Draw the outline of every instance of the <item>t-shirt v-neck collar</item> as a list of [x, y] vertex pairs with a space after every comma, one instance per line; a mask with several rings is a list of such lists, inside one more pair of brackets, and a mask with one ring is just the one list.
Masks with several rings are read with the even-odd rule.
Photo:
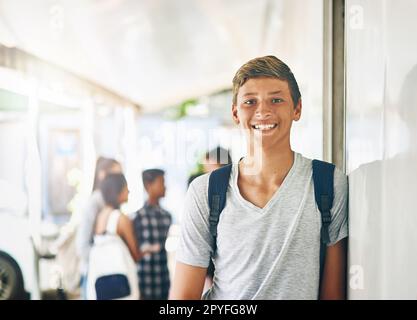
[[284, 192], [291, 180], [298, 162], [299, 154], [294, 151], [294, 160], [292, 165], [288, 173], [280, 186], [274, 193], [263, 208], [258, 207], [251, 202], [245, 199], [241, 194], [238, 185], [239, 165], [238, 163], [233, 165], [233, 169], [232, 175], [233, 179], [232, 184], [232, 189], [242, 205], [251, 210], [260, 214], [267, 212], [276, 202], [280, 198], [282, 193]]

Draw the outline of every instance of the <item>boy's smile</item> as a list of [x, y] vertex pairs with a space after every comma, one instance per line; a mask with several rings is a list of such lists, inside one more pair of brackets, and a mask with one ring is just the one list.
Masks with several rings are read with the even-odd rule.
[[277, 128], [278, 124], [276, 123], [271, 124], [269, 123], [255, 123], [257, 124], [253, 124], [252, 127], [254, 130], [267, 131]]

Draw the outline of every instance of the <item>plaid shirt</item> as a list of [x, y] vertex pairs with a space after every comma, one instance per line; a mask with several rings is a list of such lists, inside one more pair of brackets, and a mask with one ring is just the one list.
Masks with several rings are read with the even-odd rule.
[[165, 243], [172, 220], [170, 213], [158, 206], [151, 206], [145, 203], [144, 207], [137, 211], [133, 221], [137, 240], [139, 245], [150, 244], [159, 244], [161, 247], [161, 251], [144, 256], [138, 263], [138, 273], [140, 292], [142, 299], [147, 300], [163, 300], [168, 299], [170, 280], [168, 267], [167, 254], [165, 247]]

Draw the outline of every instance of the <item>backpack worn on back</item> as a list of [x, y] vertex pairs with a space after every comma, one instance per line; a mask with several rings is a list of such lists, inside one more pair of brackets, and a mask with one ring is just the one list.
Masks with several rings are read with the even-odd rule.
[[[333, 186], [335, 166], [333, 164], [317, 160], [313, 160], [312, 165], [315, 199], [318, 208], [321, 214], [322, 225], [321, 228], [320, 255], [320, 279], [322, 274], [323, 270], [327, 245], [330, 241], [328, 229], [331, 221], [331, 216], [330, 211], [333, 205], [334, 191]], [[217, 246], [217, 227], [220, 215], [226, 204], [226, 197], [232, 165], [230, 164], [211, 172], [209, 179], [208, 200], [210, 211], [209, 217], [210, 233], [214, 240], [212, 257], [214, 257]]]

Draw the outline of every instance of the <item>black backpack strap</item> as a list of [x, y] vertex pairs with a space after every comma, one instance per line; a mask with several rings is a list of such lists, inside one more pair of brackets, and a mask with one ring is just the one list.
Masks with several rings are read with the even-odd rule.
[[226, 195], [228, 187], [231, 172], [232, 164], [229, 164], [213, 171], [210, 175], [209, 180], [208, 194], [209, 214], [209, 223], [210, 233], [214, 239], [213, 246], [213, 252], [212, 256], [214, 257], [217, 247], [217, 227], [219, 220], [220, 214], [224, 208], [226, 203]]
[[335, 167], [333, 164], [317, 160], [313, 160], [312, 162], [313, 180], [314, 184], [315, 200], [321, 215], [322, 224], [321, 227], [320, 264], [320, 280], [323, 271], [327, 247], [327, 245], [330, 241], [329, 232], [329, 227], [331, 220], [331, 215], [330, 211], [333, 205], [334, 193], [334, 171]]

